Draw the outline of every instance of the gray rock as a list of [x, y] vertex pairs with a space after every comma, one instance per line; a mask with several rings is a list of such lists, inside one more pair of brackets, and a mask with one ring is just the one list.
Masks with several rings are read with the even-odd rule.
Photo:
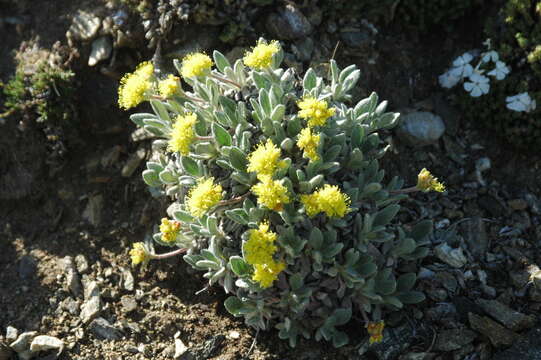
[[435, 355], [434, 353], [422, 352], [414, 352], [406, 354], [404, 356], [399, 359], [401, 360], [429, 360], [434, 359]]
[[105, 319], [100, 317], [95, 319], [91, 322], [89, 326], [90, 332], [100, 339], [115, 340], [121, 339], [123, 335], [122, 332], [113, 326]]
[[105, 60], [109, 58], [112, 52], [112, 42], [109, 36], [103, 36], [98, 38], [92, 42], [91, 51], [89, 56], [88, 65], [92, 67], [101, 61]]
[[75, 257], [75, 262], [77, 270], [80, 274], [85, 274], [89, 269], [89, 265], [87, 260], [85, 256], [81, 254], [80, 254]]
[[188, 349], [188, 347], [183, 343], [181, 339], [177, 338], [175, 340], [175, 348], [173, 358], [176, 359], [180, 358]]
[[309, 21], [295, 5], [291, 4], [288, 4], [278, 10], [278, 13], [271, 13], [267, 19], [266, 26], [268, 31], [276, 38], [286, 40], [295, 40], [307, 36], [312, 32], [313, 28]]
[[314, 42], [311, 37], [307, 37], [305, 38], [300, 40], [296, 42], [292, 46], [292, 50], [293, 54], [297, 57], [298, 60], [303, 61], [310, 61], [314, 48]]
[[28, 280], [34, 277], [35, 277], [37, 270], [37, 261], [30, 255], [25, 255], [20, 258], [18, 269], [18, 273], [19, 277], [23, 280]]
[[122, 276], [123, 286], [125, 290], [129, 291], [133, 291], [134, 289], [134, 279], [133, 275], [129, 269], [123, 268], [122, 269]]
[[430, 144], [435, 142], [445, 133], [445, 125], [441, 117], [429, 112], [412, 112], [401, 117], [400, 125], [398, 126], [397, 131], [398, 136], [407, 143], [414, 146], [420, 146]]
[[372, 41], [372, 36], [368, 31], [352, 30], [340, 31], [340, 37], [346, 46], [353, 48], [361, 48], [366, 47], [370, 45]]
[[131, 177], [132, 175], [139, 166], [146, 156], [146, 150], [143, 146], [139, 147], [135, 153], [130, 156], [126, 162], [126, 163], [122, 169], [121, 174], [124, 177]]
[[84, 293], [85, 301], [81, 307], [80, 317], [82, 321], [86, 324], [93, 320], [101, 311], [101, 299], [99, 289], [96, 282], [92, 281], [85, 285], [85, 291]]
[[488, 337], [493, 345], [496, 347], [510, 346], [514, 341], [518, 339], [518, 335], [515, 333], [507, 329], [501, 325], [487, 317], [483, 317], [476, 315], [472, 313], [469, 313], [468, 316], [471, 328], [475, 330]]
[[6, 342], [10, 343], [16, 340], [18, 336], [18, 330], [15, 328], [11, 326], [8, 326], [6, 329], [6, 334], [5, 338]]
[[[404, 350], [408, 348], [414, 339], [414, 333], [412, 327], [407, 324], [396, 328], [385, 327], [383, 335], [383, 340], [381, 343], [377, 343], [370, 345], [367, 337], [358, 348], [358, 354], [362, 356], [369, 352], [375, 356], [365, 357], [375, 360], [386, 360], [395, 359], [404, 352]], [[366, 358], [361, 356], [361, 359]]]
[[75, 269], [76, 268], [73, 268], [68, 271], [66, 275], [66, 283], [70, 291], [73, 295], [77, 297], [81, 295], [82, 293], [82, 288], [80, 279], [79, 275]]
[[72, 39], [86, 41], [90, 40], [96, 36], [101, 24], [100, 18], [87, 12], [83, 11], [79, 11], [79, 13], [73, 18], [73, 22], [68, 31], [67, 38]]
[[516, 331], [532, 328], [536, 323], [536, 318], [530, 315], [526, 315], [510, 308], [506, 305], [494, 300], [489, 300], [479, 299], [477, 302], [479, 305], [486, 313], [494, 318], [511, 330]]
[[474, 257], [479, 260], [483, 259], [487, 251], [488, 245], [488, 237], [486, 232], [485, 225], [484, 221], [479, 217], [475, 216], [470, 221], [466, 221], [464, 225], [465, 229], [464, 237], [469, 250]]
[[485, 196], [480, 196], [478, 199], [478, 203], [481, 208], [488, 212], [491, 216], [496, 217], [500, 217], [505, 215], [505, 208], [501, 205], [499, 201], [493, 197], [489, 195], [483, 195]]
[[62, 309], [67, 311], [71, 314], [74, 315], [78, 315], [80, 311], [80, 306], [78, 302], [74, 299], [70, 297], [68, 297], [62, 301], [60, 305]]
[[434, 252], [436, 256], [447, 264], [453, 267], [457, 268], [461, 268], [467, 263], [467, 259], [463, 253], [462, 249], [458, 248], [454, 249], [445, 243], [443, 243], [435, 248]]
[[17, 339], [9, 345], [14, 351], [18, 353], [22, 353], [26, 351], [29, 351], [32, 340], [36, 337], [37, 333], [36, 331], [32, 331], [28, 332], [25, 332], [19, 335]]
[[137, 309], [137, 303], [133, 296], [126, 295], [121, 298], [121, 302], [124, 312], [128, 313]]
[[443, 351], [451, 351], [459, 349], [468, 344], [473, 342], [477, 336], [475, 332], [468, 329], [450, 329], [441, 331], [438, 335], [434, 346], [434, 350]]
[[30, 346], [30, 351], [34, 353], [41, 352], [39, 351], [57, 350], [57, 356], [61, 354], [64, 348], [64, 342], [56, 337], [42, 335], [34, 337]]
[[96, 296], [100, 296], [100, 290], [98, 285], [97, 282], [93, 281], [86, 281], [84, 285], [84, 298], [85, 300], [89, 300], [91, 298]]
[[89, 197], [87, 206], [84, 211], [82, 215], [84, 219], [94, 226], [99, 226], [101, 222], [103, 206], [104, 204], [104, 200], [103, 195], [99, 194], [95, 195]]
[[456, 279], [451, 273], [447, 272], [438, 272], [436, 276], [436, 280], [437, 280], [442, 284], [445, 289], [452, 293], [455, 293], [457, 289], [458, 285], [458, 283]]
[[498, 353], [493, 356], [492, 360], [512, 360], [516, 359], [529, 360], [541, 360], [541, 327], [536, 327], [528, 332], [523, 338], [513, 343], [512, 347], [505, 351]]
[[225, 339], [225, 335], [217, 335], [212, 337], [201, 345], [190, 350], [191, 355], [192, 355], [194, 360], [202, 360], [210, 358], [216, 355], [216, 354], [222, 345]]

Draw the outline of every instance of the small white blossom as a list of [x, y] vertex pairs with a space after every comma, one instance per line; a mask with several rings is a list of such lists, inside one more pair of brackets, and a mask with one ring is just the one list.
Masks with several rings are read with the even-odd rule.
[[493, 76], [498, 80], [503, 80], [507, 75], [510, 71], [509, 69], [504, 62], [500, 61], [496, 61], [496, 66], [492, 71], [488, 72], [488, 75]]
[[486, 63], [491, 61], [495, 63], [499, 61], [499, 55], [496, 51], [492, 50], [493, 51], [489, 51], [483, 54], [482, 61]]
[[531, 98], [527, 92], [526, 92], [515, 95], [506, 98], [507, 105], [506, 105], [508, 109], [519, 112], [528, 112], [532, 111], [536, 109], [536, 101]]
[[469, 78], [470, 82], [464, 82], [464, 89], [469, 92], [471, 97], [478, 97], [489, 92], [490, 86], [489, 82], [489, 78], [477, 72], [472, 74]]
[[473, 72], [473, 68], [470, 63], [473, 58], [471, 54], [467, 52], [457, 58], [453, 62], [453, 67], [448, 71], [453, 77], [461, 79], [470, 76]]
[[451, 88], [455, 86], [461, 79], [460, 77], [456, 77], [452, 75], [450, 71], [448, 71], [438, 77], [439, 82], [442, 87], [447, 88]]

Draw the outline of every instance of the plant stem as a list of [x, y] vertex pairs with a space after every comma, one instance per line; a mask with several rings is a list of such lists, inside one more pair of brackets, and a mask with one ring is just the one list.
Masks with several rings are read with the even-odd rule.
[[411, 187], [398, 190], [390, 191], [390, 194], [404, 194], [416, 192], [421, 191], [415, 186]]
[[226, 78], [224, 78], [215, 74], [211, 74], [212, 77], [218, 80], [235, 86], [239, 88], [240, 89], [242, 88], [241, 85], [236, 82]]
[[163, 259], [175, 256], [186, 253], [186, 251], [189, 249], [185, 248], [180, 248], [178, 249], [167, 253], [159, 254], [153, 254], [150, 256], [152, 260], [153, 259]]
[[214, 137], [210, 136], [196, 136], [196, 140], [206, 141], [213, 140], [214, 140]]
[[224, 206], [234, 204], [240, 202], [246, 198], [249, 194], [249, 192], [242, 195], [232, 199], [220, 201], [218, 204], [218, 206]]

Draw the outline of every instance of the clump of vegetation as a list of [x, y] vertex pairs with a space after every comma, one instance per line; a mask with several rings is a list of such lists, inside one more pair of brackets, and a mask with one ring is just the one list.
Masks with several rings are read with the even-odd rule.
[[119, 105], [129, 109], [148, 100], [155, 114], [140, 113], [130, 116], [135, 123], [157, 137], [152, 146], [156, 151], [142, 178], [153, 190], [169, 196], [173, 201], [153, 237], [154, 243], [173, 248], [172, 252], [157, 254], [152, 242], [136, 242], [130, 252], [133, 265], [184, 254], [184, 261], [203, 273], [211, 285], [221, 285], [230, 296], [224, 303], [228, 311], [256, 329], [278, 328], [280, 337], [295, 346], [299, 337], [325, 339], [338, 347], [349, 343], [348, 335], [339, 328], [357, 314], [362, 317], [371, 343], [383, 340], [385, 309], [395, 310], [424, 300], [424, 294], [414, 290], [417, 260], [427, 255], [427, 236], [432, 227], [431, 221], [422, 221], [406, 229], [393, 220], [400, 209], [399, 203], [414, 191], [444, 191], [444, 186], [424, 168], [419, 174], [416, 185], [404, 189], [402, 180], [396, 177], [387, 179], [377, 163], [387, 149], [379, 135], [379, 130], [391, 128], [397, 123], [399, 113], [386, 112], [387, 101], [380, 102], [376, 93], [352, 105], [350, 91], [356, 86], [360, 73], [353, 64], [340, 71], [335, 61], [330, 62], [330, 79], [319, 78], [311, 68], [299, 82], [293, 70], [279, 68], [284, 55], [279, 43], [260, 40], [255, 48], [232, 65], [218, 50], [210, 57], [202, 53], [191, 54], [175, 64], [180, 75], [193, 91], [183, 90], [179, 76], [157, 77], [150, 62], [144, 63], [121, 80]]

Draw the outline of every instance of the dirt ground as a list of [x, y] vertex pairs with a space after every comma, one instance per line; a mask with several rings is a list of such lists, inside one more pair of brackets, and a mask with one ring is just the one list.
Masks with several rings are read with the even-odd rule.
[[[358, 355], [358, 346], [366, 336], [360, 324], [354, 321], [345, 328], [352, 336], [352, 344], [339, 349], [311, 340], [301, 340], [296, 349], [292, 349], [273, 331], [257, 334], [227, 312], [223, 305], [225, 294], [218, 288], [205, 289], [205, 281], [179, 258], [153, 263], [145, 270], [130, 267], [128, 252], [132, 242], [141, 241], [164, 214], [166, 201], [151, 197], [140, 176], [142, 165], [129, 177], [119, 175], [130, 156], [139, 148], [149, 149], [150, 143], [133, 143], [129, 137], [135, 126], [116, 107], [115, 80], [81, 66], [76, 69], [80, 85], [77, 103], [81, 140], [71, 144], [62, 169], [52, 174], [47, 163], [47, 147], [37, 127], [21, 131], [16, 121], [9, 120], [0, 127], [0, 270], [0, 335], [8, 326], [61, 338], [67, 346], [59, 359], [172, 359], [175, 351], [175, 340], [180, 339], [189, 349], [189, 357], [201, 359], [378, 359], [377, 354]], [[541, 159], [539, 155], [513, 149], [485, 130], [464, 122], [459, 113], [446, 103], [437, 84], [437, 75], [442, 72], [458, 47], [469, 50], [478, 40], [468, 36], [469, 30], [464, 26], [462, 34], [433, 33], [427, 38], [415, 38], [389, 30], [381, 35], [373, 50], [379, 60], [372, 66], [366, 59], [339, 48], [337, 58], [343, 64], [356, 62], [364, 75], [359, 93], [379, 92], [380, 98], [389, 99], [393, 110], [423, 109], [446, 114], [447, 134], [436, 144], [414, 149], [392, 137], [393, 148], [383, 163], [389, 174], [400, 175], [412, 184], [419, 169], [426, 167], [448, 184], [448, 195], [416, 195], [406, 203], [400, 214], [401, 221], [410, 222], [417, 218], [434, 216], [436, 223], [445, 218], [454, 223], [464, 218], [478, 217], [485, 219], [490, 251], [497, 254], [507, 247], [515, 248], [533, 262], [540, 263], [541, 226], [531, 204], [516, 206], [518, 199], [525, 203], [529, 195], [540, 196]], [[88, 3], [39, 1], [26, 6], [0, 9], [0, 17], [23, 19], [21, 24], [0, 23], [3, 39], [0, 43], [0, 77], [5, 82], [13, 70], [12, 54], [21, 41], [39, 34], [41, 44], [47, 46], [63, 38], [72, 14]], [[66, 256], [74, 259], [83, 288], [92, 281], [97, 283], [101, 296], [100, 317], [104, 318], [120, 332], [118, 340], [100, 340], [79, 317], [85, 297], [82, 290], [76, 296], [67, 284]], [[434, 345], [433, 332], [446, 327], [425, 313], [443, 301], [430, 296], [422, 304], [405, 310], [403, 316], [411, 320], [419, 329], [402, 352], [432, 352]], [[501, 295], [511, 282], [506, 272], [520, 268], [517, 261], [504, 260], [501, 265], [482, 263], [474, 265], [488, 273], [488, 282]], [[540, 306], [526, 297], [508, 302], [523, 313], [536, 314]], [[491, 167], [483, 175], [487, 185], [477, 185], [476, 162], [485, 156], [491, 160]], [[472, 282], [473, 286], [457, 291], [456, 296], [474, 301], [484, 291]], [[502, 238], [499, 231], [506, 226], [513, 228], [525, 223], [519, 236]], [[466, 358], [442, 351], [434, 359]], [[420, 264], [426, 267], [436, 263], [432, 253]], [[428, 291], [435, 285], [421, 281], [419, 286]], [[489, 354], [503, 350], [490, 348]]]

